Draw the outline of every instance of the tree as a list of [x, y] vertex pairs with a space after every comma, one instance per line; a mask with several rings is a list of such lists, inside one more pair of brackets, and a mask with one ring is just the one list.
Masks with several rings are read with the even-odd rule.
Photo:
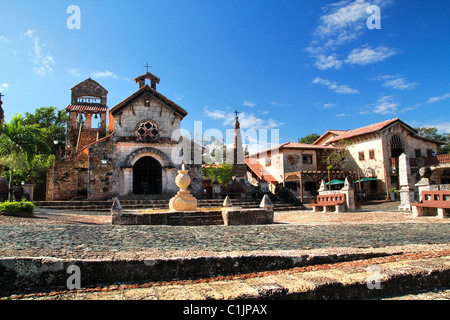
[[22, 170], [30, 173], [34, 157], [38, 154], [49, 154], [49, 147], [45, 141], [45, 137], [41, 129], [35, 125], [23, 125], [21, 114], [12, 117], [9, 123], [5, 122], [0, 125], [0, 133], [1, 137], [0, 142], [0, 163], [9, 168], [10, 170], [10, 191], [9, 200], [12, 201], [12, 191], [14, 172], [16, 170]]
[[444, 143], [444, 145], [438, 147], [438, 154], [449, 154], [450, 152], [450, 135], [449, 133], [445, 133], [441, 134], [438, 133], [439, 129], [435, 127], [416, 127], [415, 130], [418, 131], [418, 134], [423, 137]]
[[215, 164], [207, 166], [202, 167], [202, 173], [205, 178], [214, 179], [216, 176], [219, 183], [224, 184], [232, 180], [232, 173], [233, 165], [223, 163], [225, 164], [218, 164], [220, 165]]
[[315, 142], [321, 136], [317, 133], [311, 133], [304, 137], [299, 139], [298, 140], [299, 143], [311, 144]]
[[346, 166], [347, 161], [350, 154], [348, 150], [348, 148], [352, 143], [348, 141], [344, 140], [340, 140], [337, 144], [335, 149], [330, 150], [326, 150], [327, 156], [326, 160], [328, 164], [327, 169], [330, 170], [343, 170]]
[[68, 116], [66, 110], [59, 110], [55, 107], [49, 106], [51, 107], [43, 107], [36, 109], [34, 113], [30, 113], [26, 112], [22, 120], [23, 125], [35, 125], [40, 128], [42, 133], [49, 148], [50, 153], [55, 153], [57, 147], [54, 143], [54, 141], [65, 141], [66, 129], [66, 124], [68, 120]]

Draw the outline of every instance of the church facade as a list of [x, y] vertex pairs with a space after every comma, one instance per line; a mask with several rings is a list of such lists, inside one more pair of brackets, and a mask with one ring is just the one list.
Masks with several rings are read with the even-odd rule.
[[[109, 110], [107, 106], [107, 90], [92, 79], [88, 79], [71, 88], [72, 94], [71, 104], [65, 109], [69, 112], [64, 158], [56, 161], [55, 166], [48, 171], [46, 201], [75, 199], [104, 200], [114, 197], [135, 197], [152, 195], [170, 197], [179, 190], [174, 181], [183, 161], [187, 165], [192, 181], [191, 187], [194, 195], [201, 196], [201, 164], [191, 164], [191, 152], [183, 152], [180, 146], [184, 138], [178, 138], [176, 133], [180, 128], [181, 121], [186, 117], [187, 111], [157, 91], [155, 86], [161, 82], [159, 78], [148, 72], [134, 80], [139, 86], [138, 90]], [[100, 118], [98, 128], [93, 128], [91, 120]]]

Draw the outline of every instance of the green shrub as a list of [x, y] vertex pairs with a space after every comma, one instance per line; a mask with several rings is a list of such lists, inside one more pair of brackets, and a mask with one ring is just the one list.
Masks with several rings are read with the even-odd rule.
[[33, 203], [31, 202], [25, 201], [21, 201], [19, 202], [8, 202], [0, 203], [0, 213], [10, 216], [33, 216], [33, 214], [35, 207]]

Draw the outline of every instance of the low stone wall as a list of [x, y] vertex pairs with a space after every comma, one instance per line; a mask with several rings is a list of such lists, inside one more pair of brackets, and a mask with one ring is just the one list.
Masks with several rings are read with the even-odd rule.
[[228, 208], [228, 209], [205, 211], [206, 210], [191, 212], [165, 212], [143, 213], [130, 211], [112, 212], [112, 225], [162, 225], [185, 226], [218, 225], [246, 225], [273, 224], [274, 218], [273, 209], [254, 209]]
[[234, 225], [251, 225], [274, 224], [274, 214], [273, 209], [226, 209], [222, 211], [222, 215], [225, 226]]

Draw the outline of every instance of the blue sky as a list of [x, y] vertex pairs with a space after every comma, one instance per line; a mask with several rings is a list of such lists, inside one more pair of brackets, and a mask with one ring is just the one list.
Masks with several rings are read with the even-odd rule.
[[[209, 128], [224, 130], [233, 126], [233, 110], [239, 109], [243, 129], [279, 129], [279, 143], [293, 141], [314, 131], [321, 134], [330, 129], [352, 129], [396, 117], [413, 126], [436, 126], [443, 132], [450, 132], [450, 2], [446, 0], [368, 0], [350, 1], [250, 0], [68, 1], [0, 1], [0, 91], [7, 96], [3, 97], [6, 120], [16, 113], [32, 112], [38, 107], [55, 106], [63, 110], [70, 102], [70, 88], [90, 76], [109, 91], [108, 104], [110, 108], [138, 89], [133, 78], [145, 73], [144, 65], [148, 62], [152, 67], [150, 71], [162, 79], [157, 90], [190, 112], [182, 123], [183, 127], [192, 131], [194, 121], [203, 121], [203, 131]], [[67, 29], [68, 17], [67, 9], [72, 3], [80, 7], [81, 29]], [[381, 29], [369, 29], [366, 22], [371, 15], [365, 11], [369, 5], [378, 5], [381, 13]]]

